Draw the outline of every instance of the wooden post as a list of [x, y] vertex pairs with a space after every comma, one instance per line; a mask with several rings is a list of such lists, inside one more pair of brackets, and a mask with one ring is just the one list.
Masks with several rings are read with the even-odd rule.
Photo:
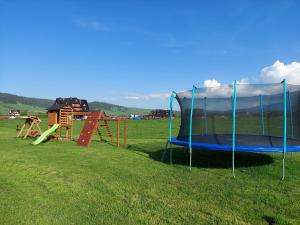
[[23, 138], [26, 139], [28, 135], [29, 135], [32, 130], [33, 124], [34, 126], [34, 121], [32, 121], [29, 126], [29, 128], [28, 128], [26, 133]]
[[117, 123], [117, 145], [119, 148], [120, 142], [120, 121], [118, 118]]
[[124, 119], [124, 125], [123, 126], [124, 130], [123, 137], [124, 141], [124, 145], [128, 144], [127, 143], [127, 137], [126, 128], [127, 130], [126, 125], [126, 119]]
[[40, 129], [39, 123], [35, 124], [37, 125], [38, 131], [40, 135], [42, 134], [41, 127]]
[[103, 141], [103, 137], [100, 129], [100, 125], [98, 125], [97, 130], [98, 134], [100, 138], [100, 141]]
[[25, 128], [26, 124], [23, 124], [23, 125], [18, 135], [16, 136], [19, 137], [22, 135]]

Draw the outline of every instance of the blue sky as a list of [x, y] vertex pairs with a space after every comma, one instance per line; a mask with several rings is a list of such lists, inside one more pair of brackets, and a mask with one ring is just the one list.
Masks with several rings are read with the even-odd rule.
[[223, 1], [145, 1], [141, 0], [99, 1], [24, 1], [0, 0], [0, 92], [4, 92], [33, 97], [50, 98], [76, 96], [91, 101], [96, 100], [129, 106], [153, 108], [167, 107], [168, 103], [167, 95], [173, 90], [178, 91], [190, 89], [192, 85], [203, 86], [204, 81], [213, 79], [220, 83], [231, 83], [234, 79], [260, 82], [265, 70], [281, 74], [272, 77], [288, 76], [291, 70], [292, 78], [300, 77], [299, 69], [300, 55], [300, 0], [273, 0], [257, 1], [253, 0]]

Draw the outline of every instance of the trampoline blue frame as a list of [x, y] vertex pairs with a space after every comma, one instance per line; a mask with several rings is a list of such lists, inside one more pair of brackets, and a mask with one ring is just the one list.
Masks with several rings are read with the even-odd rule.
[[[257, 146], [237, 145], [235, 146], [235, 150], [236, 152], [240, 152], [265, 153], [282, 153], [283, 149], [282, 146], [271, 146], [273, 147], [267, 146]], [[193, 142], [192, 144], [192, 148], [202, 150], [207, 150], [226, 151], [232, 151], [232, 145], [218, 144], [212, 144], [197, 142]], [[189, 147], [189, 142], [187, 141], [178, 140], [177, 138], [172, 138], [170, 143], [177, 145], [185, 147]], [[287, 146], [287, 148], [286, 152], [300, 152], [300, 146]]]

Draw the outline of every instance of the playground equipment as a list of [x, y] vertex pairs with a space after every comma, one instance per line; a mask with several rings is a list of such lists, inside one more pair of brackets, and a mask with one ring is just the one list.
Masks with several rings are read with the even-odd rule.
[[126, 119], [122, 118], [113, 118], [106, 115], [105, 112], [90, 112], [87, 118], [84, 126], [82, 130], [79, 138], [77, 144], [81, 146], [87, 146], [89, 145], [96, 130], [99, 136], [101, 141], [103, 141], [104, 140], [103, 135], [100, 128], [103, 127], [105, 128], [108, 135], [110, 139], [110, 142], [113, 143], [113, 136], [108, 122], [111, 121], [115, 121], [117, 124], [117, 146], [120, 146], [120, 125], [122, 120], [123, 122], [123, 142], [125, 146], [126, 144]]
[[[287, 84], [285, 80], [280, 84], [237, 84], [236, 81], [231, 85], [208, 88], [198, 88], [194, 86], [192, 90], [177, 93], [173, 92], [170, 98], [170, 133], [166, 151], [170, 146], [170, 159], [172, 162], [172, 144], [187, 147], [189, 148], [190, 163], [189, 165], [191, 170], [192, 164], [192, 149], [198, 149], [232, 151], [232, 173], [235, 177], [235, 152], [249, 152], [268, 153], [273, 152], [282, 154], [282, 180], [285, 176], [285, 156], [287, 152], [300, 152], [300, 86]], [[181, 124], [179, 133], [176, 139], [172, 137], [172, 119], [173, 101], [175, 97], [178, 102], [181, 112]], [[162, 156], [162, 160], [164, 159], [165, 151]]]
[[23, 117], [19, 117], [26, 120], [25, 121], [20, 130], [17, 136], [18, 137], [23, 137], [25, 140], [28, 136], [32, 137], [35, 137], [39, 135], [41, 135], [42, 132], [40, 127], [39, 124], [41, 121], [38, 117], [32, 116], [27, 116]]
[[71, 107], [65, 106], [55, 105], [48, 109], [48, 128], [49, 128], [56, 124], [59, 124], [58, 130], [57, 128], [55, 138], [61, 140], [69, 141], [72, 140], [73, 117], [73, 111]]
[[41, 143], [43, 141], [52, 133], [56, 131], [56, 130], [59, 126], [59, 124], [54, 124], [52, 127], [47, 130], [39, 137], [33, 142], [32, 141], [32, 145], [37, 145]]

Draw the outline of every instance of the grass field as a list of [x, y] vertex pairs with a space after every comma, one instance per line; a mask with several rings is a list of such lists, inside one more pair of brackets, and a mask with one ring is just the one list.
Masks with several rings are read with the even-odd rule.
[[[168, 134], [168, 121], [128, 121], [128, 147], [118, 148], [108, 143], [99, 143], [96, 136], [89, 148], [78, 147], [75, 142], [66, 143], [51, 141], [34, 147], [30, 145], [31, 139], [24, 140], [16, 138], [16, 125], [22, 121], [13, 120], [0, 122], [0, 224], [128, 224], [300, 224], [300, 154], [288, 154], [286, 160], [286, 180], [281, 182], [281, 155], [273, 154], [236, 154], [236, 178], [231, 177], [231, 153], [221, 152], [194, 151], [192, 172], [188, 170], [188, 155], [185, 149], [177, 147], [174, 151], [174, 165], [159, 162]], [[81, 122], [77, 121], [74, 127], [75, 137], [80, 133]], [[174, 136], [179, 128], [179, 120], [174, 120]], [[44, 130], [47, 125], [43, 122]]]

